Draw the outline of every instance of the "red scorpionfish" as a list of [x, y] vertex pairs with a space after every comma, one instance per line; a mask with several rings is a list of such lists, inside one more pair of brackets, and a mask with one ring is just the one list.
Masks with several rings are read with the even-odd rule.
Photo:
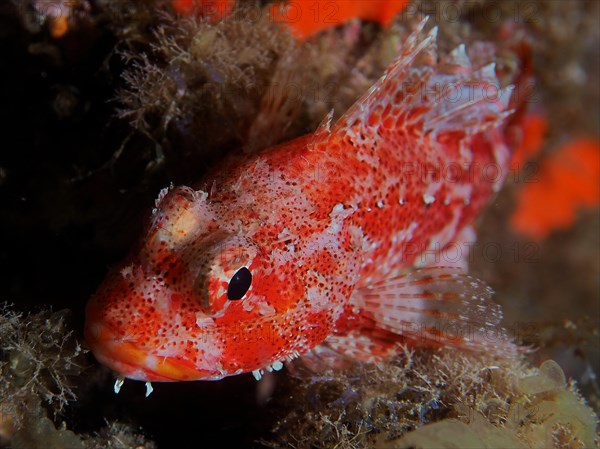
[[340, 360], [379, 361], [394, 354], [403, 345], [461, 348], [512, 355], [515, 347], [499, 329], [501, 312], [486, 285], [464, 273], [460, 260], [452, 265], [439, 254], [453, 254], [474, 238], [471, 223], [500, 185], [504, 176], [486, 176], [484, 169], [491, 166], [504, 173], [511, 155], [504, 136], [511, 88], [499, 89], [494, 64], [474, 68], [462, 45], [440, 62], [436, 48], [436, 28], [420, 39], [424, 20], [380, 80], [333, 125], [330, 116], [312, 133], [257, 154], [232, 157], [194, 187], [180, 186], [162, 190], [136, 252], [112, 271], [87, 304], [85, 334], [96, 359], [120, 374], [116, 391], [124, 377], [146, 381], [214, 380], [252, 371], [256, 378], [299, 356], [310, 362]]

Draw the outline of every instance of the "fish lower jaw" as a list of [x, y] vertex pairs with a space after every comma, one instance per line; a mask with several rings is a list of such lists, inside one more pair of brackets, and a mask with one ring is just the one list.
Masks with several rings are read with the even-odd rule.
[[223, 373], [197, 369], [188, 362], [172, 357], [158, 357], [139, 347], [132, 341], [125, 341], [121, 338], [116, 337], [112, 331], [105, 325], [95, 323], [86, 327], [86, 340], [97, 360], [121, 376], [129, 379], [150, 382], [169, 382], [193, 380], [217, 380], [224, 377]]
[[121, 377], [133, 380], [158, 382], [161, 381], [171, 381], [171, 379], [159, 378], [154, 375], [143, 368], [132, 365], [107, 356], [97, 351], [94, 351], [94, 355], [101, 364], [109, 368]]

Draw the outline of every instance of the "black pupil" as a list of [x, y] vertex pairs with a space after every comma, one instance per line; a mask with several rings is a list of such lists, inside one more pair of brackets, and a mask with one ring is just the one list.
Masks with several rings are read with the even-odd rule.
[[229, 283], [227, 292], [227, 296], [229, 300], [238, 300], [242, 298], [248, 290], [251, 284], [252, 280], [252, 275], [247, 267], [242, 267], [234, 274]]

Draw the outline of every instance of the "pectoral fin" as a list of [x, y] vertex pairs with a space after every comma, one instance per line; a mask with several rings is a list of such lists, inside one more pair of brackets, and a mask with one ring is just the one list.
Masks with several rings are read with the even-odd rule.
[[329, 365], [338, 365], [345, 359], [373, 362], [381, 361], [399, 351], [402, 346], [451, 348], [509, 358], [515, 357], [520, 350], [510, 340], [506, 330], [501, 326], [502, 314], [501, 307], [492, 300], [493, 292], [488, 285], [455, 267], [427, 267], [402, 275], [386, 279], [355, 291], [351, 299], [351, 306], [355, 315], [349, 319], [345, 316], [344, 321], [355, 323], [328, 338], [312, 351], [310, 363], [324, 362]]

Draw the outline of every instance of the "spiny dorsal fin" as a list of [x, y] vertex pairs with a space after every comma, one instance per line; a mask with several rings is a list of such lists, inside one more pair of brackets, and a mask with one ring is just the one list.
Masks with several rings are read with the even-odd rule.
[[436, 135], [445, 131], [457, 130], [466, 131], [467, 136], [476, 134], [488, 128], [500, 125], [510, 112], [507, 107], [512, 91], [511, 86], [501, 90], [495, 71], [494, 63], [474, 70], [462, 44], [448, 55], [445, 61], [438, 61], [437, 44], [437, 27], [432, 28], [423, 39], [419, 37], [428, 19], [424, 19], [404, 43], [400, 54], [381, 77], [338, 121], [332, 129], [332, 133], [374, 134], [379, 126], [403, 128], [410, 127], [418, 128], [421, 135]]
[[315, 131], [313, 135], [313, 139], [319, 139], [324, 136], [328, 136], [331, 132], [331, 126], [333, 118], [334, 112], [333, 108], [330, 111], [320, 123]]

